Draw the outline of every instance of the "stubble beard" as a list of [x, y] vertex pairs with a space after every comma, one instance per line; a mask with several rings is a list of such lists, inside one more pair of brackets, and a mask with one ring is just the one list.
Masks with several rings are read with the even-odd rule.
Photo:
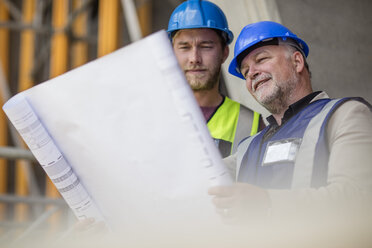
[[220, 77], [220, 73], [221, 67], [217, 67], [219, 68], [213, 68], [215, 69], [209, 71], [208, 75], [205, 76], [200, 78], [192, 76], [187, 76], [186, 74], [186, 78], [190, 86], [193, 91], [199, 91], [210, 90], [214, 88], [218, 82]]
[[299, 80], [297, 75], [293, 70], [290, 77], [286, 80], [276, 80], [271, 77], [272, 82], [271, 91], [265, 94], [263, 90], [259, 90], [254, 93], [254, 98], [264, 107], [272, 114], [279, 114], [283, 112], [287, 109], [289, 105], [288, 103], [291, 98], [294, 89]]

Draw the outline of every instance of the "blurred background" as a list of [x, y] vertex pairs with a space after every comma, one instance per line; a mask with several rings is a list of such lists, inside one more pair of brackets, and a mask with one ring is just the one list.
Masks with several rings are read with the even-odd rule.
[[[114, 51], [159, 30], [167, 28], [168, 20], [174, 8], [183, 1], [179, 0], [0, 0], [0, 106], [17, 93]], [[361, 96], [372, 103], [372, 0], [210, 0], [221, 7], [226, 14], [230, 27], [236, 38], [243, 27], [250, 23], [263, 20], [271, 20], [279, 22], [288, 27], [308, 44], [310, 48], [308, 59], [312, 76], [314, 90], [324, 90], [332, 97]], [[8, 123], [4, 113], [0, 110], [0, 244], [12, 241], [24, 241], [38, 233], [47, 233], [51, 239], [55, 238], [56, 231], [65, 230], [74, 223], [75, 219], [41, 168]], [[245, 88], [244, 81], [229, 75], [226, 70], [233, 54], [233, 42], [230, 48], [230, 57], [224, 65], [222, 91], [229, 96], [266, 116], [267, 111], [254, 102]]]

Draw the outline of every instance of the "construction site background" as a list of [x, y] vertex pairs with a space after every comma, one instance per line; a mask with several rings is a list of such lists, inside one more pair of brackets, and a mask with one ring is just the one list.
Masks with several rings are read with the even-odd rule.
[[[171, 12], [182, 0], [11, 0], [0, 0], [0, 102], [1, 106], [13, 95], [116, 50], [158, 30], [166, 29]], [[332, 97], [361, 96], [372, 103], [372, 86], [370, 69], [372, 64], [372, 1], [368, 0], [233, 0], [214, 0], [225, 12], [236, 38], [242, 27], [250, 22], [264, 20], [273, 20], [278, 21], [289, 27], [310, 45], [309, 62], [313, 77], [314, 90], [325, 90]], [[52, 240], [72, 226], [77, 221], [57, 191], [9, 123], [1, 110], [0, 112], [0, 246], [14, 242], [24, 242], [38, 234], [42, 234]], [[244, 81], [238, 82], [224, 70], [223, 91], [234, 99], [260, 112], [265, 110], [253, 103], [244, 87]], [[233, 42], [230, 48], [230, 59], [233, 52]]]

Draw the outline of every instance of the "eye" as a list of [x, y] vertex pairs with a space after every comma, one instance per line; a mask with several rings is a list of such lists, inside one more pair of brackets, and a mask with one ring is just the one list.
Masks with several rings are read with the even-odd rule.
[[182, 50], [187, 50], [191, 47], [190, 46], [186, 45], [179, 45], [177, 48], [177, 49]]
[[241, 73], [245, 79], [246, 79], [249, 72], [249, 68], [243, 68], [241, 71]]
[[257, 60], [258, 64], [259, 63], [264, 61], [269, 58], [267, 57], [261, 57], [257, 58]]
[[214, 47], [211, 45], [202, 45], [201, 48], [208, 49], [210, 49]]
[[215, 46], [214, 42], [208, 41], [204, 41], [200, 43], [199, 47], [203, 49], [210, 49], [214, 48], [214, 44]]

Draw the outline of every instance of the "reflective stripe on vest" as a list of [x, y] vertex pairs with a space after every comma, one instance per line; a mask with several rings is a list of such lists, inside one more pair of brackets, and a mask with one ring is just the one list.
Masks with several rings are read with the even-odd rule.
[[338, 101], [341, 101], [338, 99], [329, 101], [323, 108], [322, 111], [315, 116], [310, 122], [304, 134], [301, 145], [298, 151], [294, 166], [293, 176], [292, 181], [292, 188], [310, 188], [311, 184], [313, 172], [313, 167], [315, 160], [315, 152], [318, 140], [321, 136], [320, 132], [324, 122], [331, 110]]
[[[316, 188], [327, 184], [328, 161], [328, 153], [326, 137], [326, 132], [327, 124], [334, 111], [344, 102], [350, 100], [356, 100], [366, 102], [359, 98], [344, 98], [335, 100], [323, 99], [313, 102], [283, 125], [269, 140], [262, 143], [263, 134], [269, 129], [266, 128], [258, 134], [245, 140], [239, 145], [237, 157], [238, 162], [237, 167], [237, 180], [243, 181], [261, 186], [266, 186], [270, 188]], [[295, 163], [292, 162], [293, 170], [290, 163], [285, 164], [277, 163], [271, 166], [263, 167], [261, 162], [266, 149], [266, 145], [268, 141], [275, 141], [293, 137], [298, 138], [303, 138], [296, 156]], [[300, 126], [303, 130], [302, 132], [296, 124], [304, 120]], [[281, 183], [280, 180], [289, 180], [291, 181]], [[311, 118], [307, 124], [305, 118]], [[281, 177], [279, 173], [285, 173]], [[261, 173], [269, 173], [266, 175]], [[270, 180], [265, 182], [262, 180]], [[299, 115], [302, 118], [298, 119]], [[302, 136], [297, 135], [302, 133]], [[279, 135], [281, 133], [286, 135]]]
[[240, 104], [232, 100], [225, 96], [224, 101], [214, 114], [207, 124], [209, 130], [211, 135], [214, 139], [222, 141], [219, 148], [223, 156], [229, 155], [236, 151], [238, 143], [244, 138], [250, 135], [253, 119], [253, 112]]

